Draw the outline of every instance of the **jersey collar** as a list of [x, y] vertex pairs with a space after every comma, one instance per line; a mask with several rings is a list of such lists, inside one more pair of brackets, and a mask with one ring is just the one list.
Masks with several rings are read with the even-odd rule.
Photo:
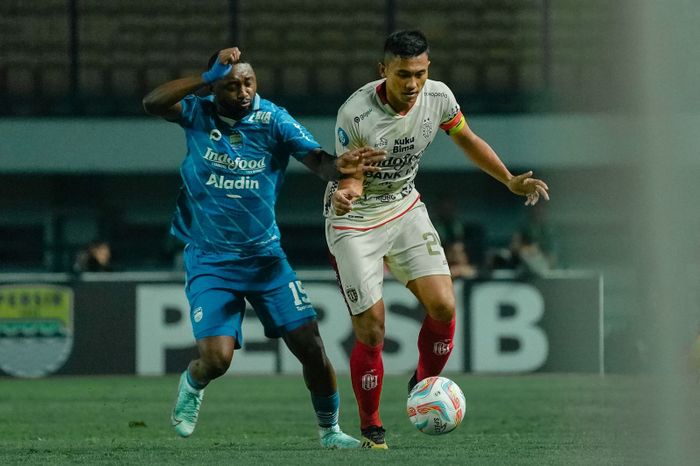
[[[261, 97], [256, 93], [253, 100], [252, 109], [250, 113], [245, 116], [247, 116], [260, 109]], [[237, 120], [221, 115], [217, 114], [218, 118], [225, 123], [231, 126], [233, 126], [241, 120]]]
[[386, 88], [386, 80], [383, 80], [376, 86], [375, 90], [375, 94], [377, 102], [384, 111], [388, 114], [395, 117], [399, 118], [404, 117], [412, 110], [417, 106], [422, 95], [422, 91], [420, 92], [415, 104], [408, 112], [402, 114], [396, 111], [390, 104], [387, 97]]

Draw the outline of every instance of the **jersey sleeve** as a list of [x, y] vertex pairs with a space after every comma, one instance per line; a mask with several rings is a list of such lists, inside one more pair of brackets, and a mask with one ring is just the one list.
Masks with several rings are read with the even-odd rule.
[[440, 128], [450, 135], [457, 133], [466, 125], [466, 121], [456, 100], [451, 90], [446, 86], [444, 86], [444, 91], [448, 97], [445, 101], [444, 107], [441, 115]]
[[278, 142], [282, 144], [291, 155], [300, 161], [307, 156], [310, 151], [321, 147], [308, 130], [291, 116], [286, 110], [280, 109], [275, 116], [274, 131]]
[[182, 108], [179, 120], [175, 120], [180, 126], [188, 128], [192, 126], [195, 120], [197, 113], [200, 109], [200, 100], [194, 95], [192, 94], [187, 96], [180, 101]]
[[336, 121], [335, 132], [336, 136], [335, 147], [336, 156], [340, 155], [352, 149], [363, 147], [365, 144], [360, 135], [358, 123], [354, 121], [347, 108], [344, 105], [339, 111]]

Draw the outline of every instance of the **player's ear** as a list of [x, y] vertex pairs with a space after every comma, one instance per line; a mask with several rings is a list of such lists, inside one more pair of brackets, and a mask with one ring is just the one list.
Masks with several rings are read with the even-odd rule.
[[379, 62], [378, 65], [378, 70], [381, 78], [386, 78], [386, 67], [383, 62]]

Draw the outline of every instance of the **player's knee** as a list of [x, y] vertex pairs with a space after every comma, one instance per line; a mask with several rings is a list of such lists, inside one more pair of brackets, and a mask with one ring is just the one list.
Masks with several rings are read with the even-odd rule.
[[449, 322], [454, 318], [455, 314], [455, 302], [453, 297], [447, 297], [444, 299], [442, 299], [434, 303], [427, 307], [427, 311], [430, 316], [434, 319], [443, 322]]
[[231, 363], [232, 355], [224, 351], [214, 351], [203, 356], [208, 375], [212, 378], [218, 377], [226, 373], [229, 368]]
[[300, 361], [303, 365], [311, 367], [323, 367], [328, 366], [329, 362], [321, 345], [316, 344], [314, 345], [309, 345], [300, 356]]
[[356, 337], [363, 343], [369, 346], [375, 346], [379, 345], [383, 343], [385, 334], [384, 329], [384, 325], [380, 323], [374, 323], [371, 325], [365, 325], [361, 327], [355, 329]]

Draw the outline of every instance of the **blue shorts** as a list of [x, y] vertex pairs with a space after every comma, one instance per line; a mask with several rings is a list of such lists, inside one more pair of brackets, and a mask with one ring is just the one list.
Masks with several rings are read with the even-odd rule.
[[[265, 268], [266, 284], [258, 282], [245, 283], [241, 282], [241, 270], [250, 275], [253, 262], [259, 267], [262, 259], [233, 259], [229, 256], [224, 256], [203, 252], [188, 245], [184, 258], [187, 280], [185, 290], [190, 306], [190, 315], [194, 336], [197, 340], [212, 336], [232, 336], [235, 340], [235, 349], [241, 348], [243, 342], [242, 325], [247, 300], [255, 311], [264, 328], [265, 335], [269, 338], [279, 338], [285, 333], [293, 330], [316, 318], [316, 313], [302, 285], [289, 265], [286, 257], [266, 258], [262, 262]], [[274, 287], [268, 288], [271, 283]]]

